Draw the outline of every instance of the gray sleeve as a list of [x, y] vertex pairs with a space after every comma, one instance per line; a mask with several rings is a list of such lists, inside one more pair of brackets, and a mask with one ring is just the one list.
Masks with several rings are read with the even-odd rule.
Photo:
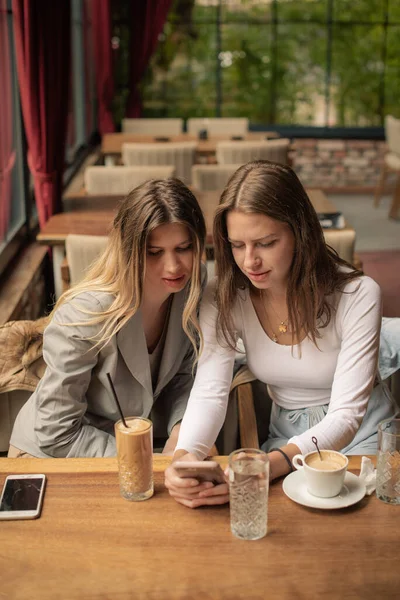
[[56, 457], [93, 457], [112, 456], [116, 455], [115, 440], [113, 436], [90, 425], [84, 425], [84, 417], [87, 409], [86, 392], [90, 382], [92, 370], [97, 362], [97, 350], [93, 349], [95, 341], [89, 337], [96, 338], [100, 326], [75, 325], [91, 318], [79, 310], [78, 306], [97, 313], [103, 309], [100, 303], [93, 295], [86, 294], [73, 301], [62, 305], [44, 332], [43, 354], [47, 369], [36, 391], [37, 397], [37, 408], [34, 428], [40, 449], [46, 454]]

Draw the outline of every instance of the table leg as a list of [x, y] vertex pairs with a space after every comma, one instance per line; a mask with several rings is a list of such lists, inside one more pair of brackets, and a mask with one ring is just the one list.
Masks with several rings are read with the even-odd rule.
[[117, 164], [116, 157], [115, 155], [106, 155], [104, 158], [104, 162], [105, 166], [114, 166]]
[[61, 267], [64, 257], [65, 249], [63, 245], [56, 245], [52, 247], [53, 270], [54, 282], [56, 301], [59, 298], [63, 290], [61, 272]]
[[389, 218], [395, 219], [396, 220], [397, 219], [399, 215], [398, 215], [400, 207], [400, 173], [398, 176], [397, 182], [393, 196], [392, 201], [392, 203], [389, 212]]

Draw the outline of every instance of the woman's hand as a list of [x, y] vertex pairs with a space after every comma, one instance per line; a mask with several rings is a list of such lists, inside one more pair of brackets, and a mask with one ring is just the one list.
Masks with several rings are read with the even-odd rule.
[[[196, 479], [192, 477], [180, 477], [174, 467], [174, 462], [165, 470], [165, 484], [171, 496], [178, 502], [190, 508], [195, 508], [206, 505], [216, 505], [223, 504], [229, 501], [229, 491], [227, 483], [218, 484], [216, 485], [211, 482], [200, 482]], [[198, 459], [195, 455], [188, 453], [183, 454], [179, 453], [180, 455], [174, 457], [174, 460], [185, 461], [193, 461]]]

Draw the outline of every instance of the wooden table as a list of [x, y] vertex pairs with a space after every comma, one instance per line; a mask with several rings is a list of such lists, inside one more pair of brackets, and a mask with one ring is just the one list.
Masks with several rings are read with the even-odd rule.
[[[131, 503], [119, 497], [116, 459], [0, 459], [0, 485], [8, 473], [45, 473], [48, 479], [42, 514], [38, 520], [0, 522], [0, 598], [11, 600], [138, 599], [153, 600], [270, 598], [275, 600], [320, 599], [398, 599], [400, 586], [399, 553], [400, 508], [382, 503], [373, 495], [346, 509], [327, 511], [306, 508], [293, 502], [284, 495], [281, 481], [274, 482], [270, 487], [268, 534], [264, 539], [251, 542], [237, 539], [230, 533], [228, 505], [191, 510], [175, 503], [163, 486], [163, 472], [170, 459], [159, 455], [155, 457], [155, 497], [142, 503]], [[357, 474], [361, 457], [351, 457], [349, 468]]]
[[[97, 235], [107, 235], [109, 231], [117, 205], [125, 196], [89, 196], [81, 192], [75, 195], [69, 195], [64, 201], [64, 207], [68, 212], [61, 213], [51, 216], [37, 236], [37, 242], [53, 246], [53, 268], [56, 299], [60, 294], [62, 289], [61, 274], [61, 266], [64, 256], [64, 248], [67, 235], [72, 234]], [[220, 191], [214, 191], [202, 192], [193, 190], [204, 214], [207, 232], [207, 245], [211, 248], [213, 241], [212, 236], [214, 212], [219, 203]], [[335, 212], [336, 208], [322, 191], [318, 189], [309, 189], [307, 192], [312, 203], [317, 212]], [[356, 232], [350, 226], [346, 225], [345, 229], [331, 231], [325, 235], [331, 235], [333, 231], [343, 236], [350, 236], [354, 241]]]
[[[120, 133], [109, 133], [103, 135], [101, 147], [101, 151], [104, 156], [120, 155], [122, 151], [122, 144], [127, 143], [157, 143], [155, 136], [151, 135]], [[173, 136], [168, 136], [168, 140], [162, 143], [175, 142], [197, 142], [197, 147], [196, 152], [201, 155], [206, 155], [215, 154], [216, 150], [216, 143], [223, 141], [228, 141], [232, 140], [232, 136], [228, 135], [211, 136], [206, 140], [201, 140], [196, 136], [185, 133]], [[266, 131], [264, 132], [249, 132], [242, 138], [247, 141], [260, 141], [268, 139], [279, 138], [279, 133]]]

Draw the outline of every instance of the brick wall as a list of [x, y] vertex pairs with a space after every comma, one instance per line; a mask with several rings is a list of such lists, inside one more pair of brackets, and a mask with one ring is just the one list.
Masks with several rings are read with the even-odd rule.
[[300, 139], [294, 141], [292, 155], [293, 167], [304, 185], [308, 187], [317, 187], [329, 190], [364, 191], [373, 191], [378, 181], [383, 156], [387, 149], [385, 141], [351, 140], [332, 140]]

